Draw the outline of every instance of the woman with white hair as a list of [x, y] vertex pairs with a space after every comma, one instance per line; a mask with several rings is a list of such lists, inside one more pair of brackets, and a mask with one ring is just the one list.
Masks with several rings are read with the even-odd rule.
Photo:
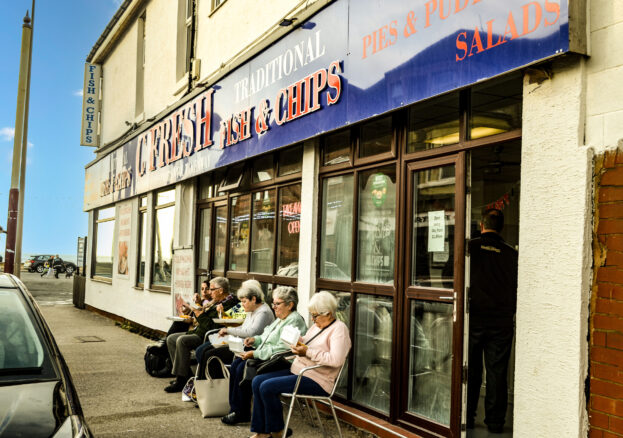
[[251, 399], [252, 395], [250, 385], [243, 382], [244, 370], [247, 359], [266, 360], [277, 352], [287, 351], [287, 347], [281, 340], [281, 333], [285, 327], [290, 326], [298, 328], [301, 333], [306, 333], [306, 328], [304, 319], [296, 310], [298, 302], [298, 295], [294, 288], [286, 286], [279, 286], [273, 292], [273, 300], [272, 305], [276, 317], [275, 321], [266, 327], [261, 335], [246, 338], [244, 342], [245, 346], [256, 348], [245, 352], [238, 358], [234, 359], [230, 368], [230, 390], [229, 394], [230, 408], [230, 413], [221, 418], [222, 423], [230, 425], [248, 421], [250, 417]]
[[310, 300], [309, 311], [314, 324], [291, 350], [297, 356], [289, 370], [277, 371], [256, 376], [252, 381], [253, 403], [251, 431], [256, 433], [251, 438], [278, 438], [285, 437], [289, 431], [284, 431], [283, 413], [279, 396], [282, 393], [291, 393], [294, 389], [298, 375], [303, 368], [316, 365], [324, 366], [307, 371], [300, 381], [299, 394], [326, 396], [331, 392], [340, 369], [347, 357], [351, 347], [351, 343], [348, 329], [342, 321], [336, 319], [337, 301], [331, 293], [322, 291], [315, 294]]
[[[230, 335], [242, 338], [248, 338], [262, 333], [265, 327], [272, 323], [275, 318], [271, 309], [264, 301], [264, 295], [260, 284], [257, 280], [251, 279], [243, 282], [237, 292], [237, 296], [246, 314], [243, 324], [239, 327], [222, 328], [219, 332], [220, 336]], [[196, 357], [199, 364], [198, 375], [199, 379], [204, 379], [206, 364], [209, 358], [215, 354], [219, 357], [226, 363], [231, 363], [233, 359], [233, 355], [228, 348], [224, 348], [220, 346], [212, 346], [208, 341], [196, 349]], [[210, 375], [215, 378], [220, 378], [222, 374], [220, 367], [217, 363], [213, 362], [214, 366], [210, 368]]]

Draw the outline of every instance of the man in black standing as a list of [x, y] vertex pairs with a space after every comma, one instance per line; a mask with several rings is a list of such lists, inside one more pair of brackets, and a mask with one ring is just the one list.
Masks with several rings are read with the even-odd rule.
[[470, 265], [469, 320], [469, 349], [467, 411], [467, 428], [473, 428], [482, 381], [483, 355], [486, 372], [485, 421], [490, 432], [495, 433], [502, 433], [507, 409], [508, 387], [507, 376], [514, 332], [514, 319], [516, 307], [517, 287], [517, 268], [518, 256], [517, 251], [505, 242], [500, 234], [504, 225], [504, 216], [500, 210], [491, 208], [484, 211], [481, 223], [481, 236], [473, 239], [469, 243]]

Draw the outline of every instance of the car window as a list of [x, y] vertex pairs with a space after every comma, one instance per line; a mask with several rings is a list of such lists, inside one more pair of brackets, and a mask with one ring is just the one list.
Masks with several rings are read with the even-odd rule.
[[0, 290], [0, 336], [0, 371], [11, 369], [41, 368], [45, 357], [43, 345], [24, 303], [20, 298], [16, 290]]

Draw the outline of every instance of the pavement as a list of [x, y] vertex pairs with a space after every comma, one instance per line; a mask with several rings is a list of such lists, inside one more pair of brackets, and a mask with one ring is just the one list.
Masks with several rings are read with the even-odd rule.
[[[217, 418], [202, 418], [194, 403], [182, 402], [180, 393], [169, 394], [162, 391], [170, 379], [150, 377], [145, 371], [143, 358], [146, 348], [152, 341], [123, 329], [112, 320], [86, 310], [80, 310], [72, 305], [72, 279], [41, 278], [37, 273], [22, 273], [22, 279], [38, 302], [70, 369], [84, 412], [86, 420], [96, 437], [190, 437], [239, 438], [251, 436], [249, 423], [238, 426], [226, 426]], [[296, 437], [323, 437], [320, 429], [302, 418], [296, 410], [290, 423]], [[342, 433], [345, 438], [366, 437], [371, 436], [342, 422]], [[322, 421], [333, 437], [337, 435], [334, 422], [326, 416]]]

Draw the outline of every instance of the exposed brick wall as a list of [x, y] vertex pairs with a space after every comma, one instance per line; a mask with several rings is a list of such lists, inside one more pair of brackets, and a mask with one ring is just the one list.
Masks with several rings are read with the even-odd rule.
[[594, 223], [595, 234], [594, 245], [594, 260], [595, 266], [591, 310], [590, 365], [590, 402], [589, 406], [590, 438], [602, 438], [623, 437], [623, 147], [607, 152], [597, 159], [595, 170], [595, 181], [596, 185]]

